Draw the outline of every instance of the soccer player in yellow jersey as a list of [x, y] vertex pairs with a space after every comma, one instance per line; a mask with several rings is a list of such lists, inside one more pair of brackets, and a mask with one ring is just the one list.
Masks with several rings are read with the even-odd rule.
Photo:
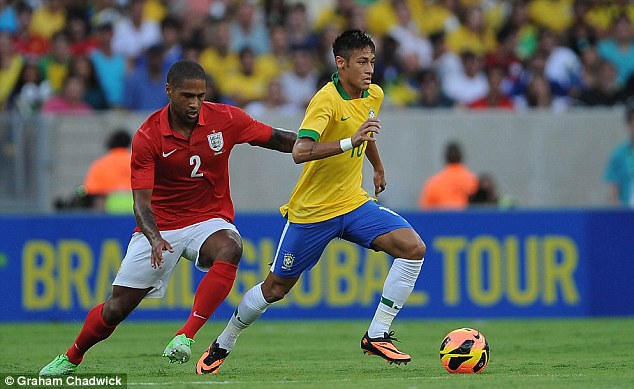
[[391, 323], [412, 291], [423, 263], [426, 247], [417, 233], [406, 220], [393, 211], [380, 205], [362, 189], [362, 165], [365, 155], [373, 166], [375, 196], [385, 190], [386, 184], [384, 169], [375, 143], [381, 127], [378, 115], [384, 94], [379, 86], [371, 83], [375, 59], [375, 46], [370, 37], [360, 30], [347, 30], [333, 42], [333, 51], [338, 69], [331, 81], [315, 94], [308, 107], [292, 152], [295, 163], [306, 163], [288, 204], [281, 207], [281, 212], [287, 219], [270, 272], [264, 281], [250, 289], [245, 295], [224, 330], [199, 359], [196, 369], [198, 374], [215, 374], [235, 345], [238, 335], [258, 318], [271, 304], [282, 299], [296, 283], [303, 272], [311, 269], [318, 261], [327, 244], [333, 239], [338, 237], [378, 251], [383, 251], [395, 258], [385, 281], [381, 298], [369, 328], [361, 340], [361, 349], [366, 353], [379, 356], [391, 363], [408, 363], [412, 357], [393, 346], [394, 332], [390, 330]]

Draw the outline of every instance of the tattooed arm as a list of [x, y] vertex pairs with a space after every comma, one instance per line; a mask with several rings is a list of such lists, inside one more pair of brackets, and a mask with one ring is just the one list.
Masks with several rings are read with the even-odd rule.
[[292, 131], [280, 128], [275, 128], [274, 126], [272, 134], [269, 140], [260, 146], [265, 148], [275, 150], [286, 153], [290, 153], [297, 138], [297, 134]]
[[371, 136], [375, 133], [378, 133], [380, 126], [378, 119], [373, 118], [366, 120], [352, 137], [347, 139], [350, 143], [351, 147], [347, 148], [342, 147], [342, 142], [346, 140], [331, 142], [317, 142], [310, 138], [298, 138], [292, 151], [294, 161], [298, 164], [314, 160], [322, 159], [348, 151], [350, 148], [357, 147], [366, 141], [373, 142], [376, 140]]

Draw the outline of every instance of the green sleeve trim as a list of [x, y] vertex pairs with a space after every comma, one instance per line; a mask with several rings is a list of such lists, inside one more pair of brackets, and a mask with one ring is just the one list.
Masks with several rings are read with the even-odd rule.
[[298, 138], [302, 138], [302, 137], [314, 139], [312, 140], [316, 141], [320, 138], [320, 134], [317, 131], [309, 129], [300, 129], [298, 132]]

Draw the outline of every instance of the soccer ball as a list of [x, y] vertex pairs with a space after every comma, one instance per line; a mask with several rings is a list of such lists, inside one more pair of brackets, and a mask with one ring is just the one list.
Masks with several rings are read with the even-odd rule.
[[462, 328], [451, 331], [443, 340], [440, 347], [440, 355], [441, 363], [448, 372], [468, 374], [481, 372], [488, 365], [490, 353], [488, 342], [482, 333], [474, 329], [468, 328]]

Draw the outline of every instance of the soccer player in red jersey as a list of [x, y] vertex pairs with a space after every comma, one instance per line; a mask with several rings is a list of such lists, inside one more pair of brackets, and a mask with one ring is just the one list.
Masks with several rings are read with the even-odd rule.
[[286, 153], [291, 153], [296, 137], [294, 132], [269, 126], [253, 119], [237, 107], [205, 102], [206, 81], [204, 69], [194, 61], [182, 60], [173, 64], [168, 72], [166, 88], [169, 104], [149, 117], [136, 132], [132, 142], [131, 179], [137, 225], [113, 285], [112, 295], [89, 311], [82, 328], [72, 346], [63, 354], [58, 356], [40, 371], [40, 375], [61, 375], [74, 373], [89, 348], [108, 337], [144, 298], [160, 298], [164, 296], [171, 275], [181, 256], [195, 262], [196, 267], [207, 272], [198, 286], [189, 318], [166, 348], [163, 355], [173, 362], [183, 363], [189, 360], [194, 336], [231, 290], [242, 253], [242, 239], [233, 223], [234, 211], [230, 195], [228, 167], [229, 156], [234, 144], [246, 143]]

